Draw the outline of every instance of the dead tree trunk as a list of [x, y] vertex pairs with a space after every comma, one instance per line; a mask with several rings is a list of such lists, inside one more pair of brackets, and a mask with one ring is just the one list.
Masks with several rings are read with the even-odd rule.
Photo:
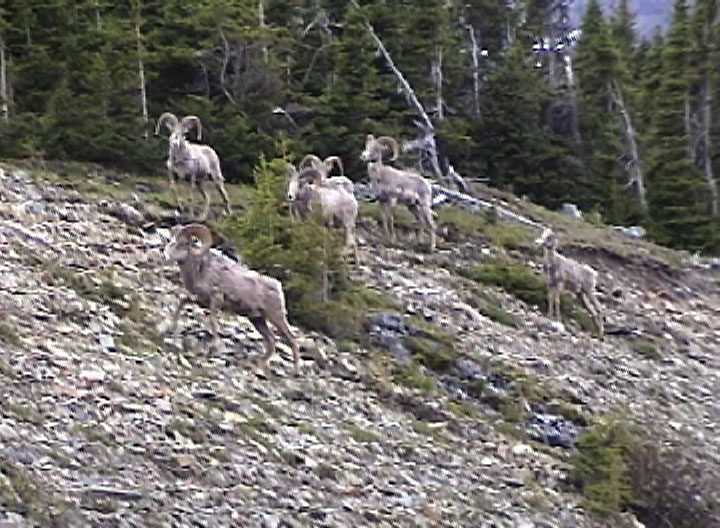
[[443, 53], [442, 48], [438, 46], [436, 54], [436, 58], [433, 62], [431, 68], [431, 72], [435, 87], [436, 96], [437, 116], [438, 121], [442, 121], [444, 118], [443, 86]]
[[473, 64], [473, 109], [476, 117], [480, 117], [480, 100], [479, 93], [480, 89], [479, 72], [479, 48], [475, 33], [475, 28], [469, 24], [466, 27], [468, 31], [472, 48], [471, 53]]
[[0, 110], [2, 113], [2, 118], [6, 125], [9, 121], [9, 98], [7, 78], [7, 70], [6, 51], [4, 39], [0, 37]]
[[643, 209], [647, 209], [647, 201], [642, 168], [642, 162], [640, 158], [637, 140], [637, 135], [634, 128], [631, 117], [625, 104], [623, 96], [617, 83], [611, 82], [609, 85], [610, 94], [616, 107], [622, 118], [625, 130], [625, 140], [631, 159], [627, 166], [628, 171], [630, 175], [628, 186], [634, 185], [637, 191], [639, 201]]
[[[432, 148], [427, 151], [430, 158], [430, 162], [434, 173], [439, 177], [443, 176], [438, 159], [435, 141], [435, 128], [427, 113], [409, 84], [401, 72], [396, 66], [389, 53], [369, 22], [365, 22], [367, 30], [387, 64], [395, 76], [402, 90], [409, 105], [415, 109], [420, 117], [421, 121], [416, 123], [422, 131], [426, 141], [428, 141], [432, 144]], [[352, 0], [353, 7], [360, 9], [357, 0]]]
[[703, 165], [706, 181], [710, 195], [711, 215], [717, 217], [720, 213], [720, 202], [718, 192], [717, 183], [714, 176], [712, 161], [711, 129], [712, 121], [712, 85], [710, 77], [710, 72], [706, 72], [702, 88], [702, 127]]
[[[264, 0], [258, 0], [258, 19], [259, 27], [261, 31], [261, 37], [264, 41], [265, 38], [264, 31], [265, 26], [264, 5]], [[264, 63], [268, 63], [268, 49], [267, 44], [263, 43], [262, 49], [263, 59]]]
[[134, 27], [136, 42], [136, 47], [138, 71], [138, 76], [140, 92], [141, 113], [143, 122], [143, 136], [147, 139], [149, 133], [148, 130], [149, 117], [147, 99], [146, 82], [144, 62], [143, 58], [144, 54], [144, 47], [142, 41], [141, 23], [142, 1], [138, 0], [135, 4], [134, 23]]

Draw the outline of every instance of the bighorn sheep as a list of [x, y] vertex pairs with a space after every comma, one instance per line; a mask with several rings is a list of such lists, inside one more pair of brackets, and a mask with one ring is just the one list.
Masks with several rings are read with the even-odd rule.
[[172, 230], [172, 238], [164, 249], [165, 259], [178, 263], [185, 288], [192, 295], [182, 297], [173, 317], [170, 332], [175, 333], [179, 316], [183, 307], [194, 299], [197, 304], [210, 310], [209, 321], [215, 347], [219, 346], [217, 311], [223, 310], [247, 317], [263, 338], [266, 352], [260, 363], [262, 370], [266, 372], [270, 358], [275, 354], [275, 339], [267, 323], [269, 321], [275, 326], [292, 350], [295, 372], [299, 370], [299, 346], [291, 332], [287, 319], [284, 293], [281, 283], [276, 279], [262, 275], [228, 258], [211, 252], [212, 235], [208, 228], [200, 224], [192, 224], [185, 226], [175, 226]]
[[345, 232], [345, 252], [352, 249], [356, 263], [359, 263], [358, 249], [355, 231], [358, 212], [358, 204], [354, 195], [346, 191], [343, 186], [328, 186], [322, 184], [323, 176], [320, 170], [308, 167], [299, 172], [293, 165], [288, 165], [288, 183], [286, 197], [291, 206], [291, 213], [300, 218], [306, 217], [312, 210], [314, 204], [319, 202], [324, 223], [329, 227], [343, 227]]
[[551, 229], [545, 228], [542, 234], [535, 242], [544, 248], [544, 270], [547, 276], [548, 300], [548, 315], [560, 321], [560, 291], [567, 290], [573, 292], [579, 297], [592, 316], [600, 336], [604, 334], [603, 319], [600, 306], [595, 296], [595, 292], [597, 281], [597, 272], [587, 264], [583, 264], [557, 253], [557, 238]]
[[159, 118], [156, 125], [155, 134], [157, 135], [164, 124], [169, 130], [169, 153], [166, 163], [171, 188], [178, 208], [181, 207], [175, 183], [175, 178], [189, 181], [191, 189], [190, 194], [190, 214], [194, 217], [193, 191], [196, 187], [204, 199], [205, 203], [203, 214], [198, 220], [204, 220], [208, 215], [210, 204], [210, 197], [203, 187], [203, 179], [212, 180], [224, 200], [226, 213], [230, 214], [230, 201], [224, 185], [224, 178], [222, 173], [218, 156], [212, 148], [206, 145], [189, 143], [184, 137], [192, 127], [196, 127], [198, 141], [202, 136], [202, 129], [200, 119], [195, 116], [188, 115], [179, 120], [173, 113], [165, 112]]
[[[355, 193], [352, 181], [344, 175], [344, 170], [341, 159], [337, 156], [330, 156], [322, 160], [317, 156], [313, 154], [307, 154], [300, 162], [299, 167], [301, 170], [305, 168], [308, 161], [310, 162], [310, 166], [318, 171], [321, 175], [320, 183], [326, 185], [332, 185], [341, 187], [351, 194]], [[334, 165], [337, 165], [340, 170], [340, 176], [336, 176], [328, 177]]]
[[403, 204], [409, 209], [416, 218], [419, 228], [415, 233], [418, 238], [420, 229], [426, 228], [430, 234], [430, 250], [434, 251], [436, 244], [436, 231], [435, 217], [432, 207], [432, 189], [430, 183], [424, 178], [416, 173], [384, 165], [382, 161], [383, 150], [390, 150], [393, 156], [390, 161], [397, 159], [399, 152], [398, 144], [394, 138], [387, 136], [383, 136], [376, 139], [372, 134], [367, 134], [365, 147], [360, 156], [361, 160], [367, 162], [368, 175], [371, 183], [377, 191], [384, 232], [394, 243], [395, 239], [393, 209], [398, 203]]

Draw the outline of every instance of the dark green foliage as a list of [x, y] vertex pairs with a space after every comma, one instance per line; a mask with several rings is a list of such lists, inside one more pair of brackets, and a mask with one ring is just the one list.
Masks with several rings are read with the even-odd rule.
[[599, 515], [608, 516], [630, 509], [645, 526], [659, 526], [664, 525], [681, 528], [708, 528], [715, 526], [720, 515], [720, 505], [715, 494], [718, 488], [717, 476], [676, 448], [661, 447], [661, 440], [646, 440], [655, 436], [621, 419], [609, 417], [595, 420], [580, 437], [571, 475], [571, 479], [584, 496], [586, 506]]
[[481, 264], [465, 272], [458, 270], [477, 282], [497, 286], [519, 298], [526, 303], [540, 307], [546, 307], [547, 301], [547, 287], [543, 278], [533, 272], [526, 266], [508, 262], [498, 261], [493, 263]]
[[287, 205], [285, 201], [286, 162], [280, 158], [267, 162], [261, 159], [255, 174], [258, 189], [246, 211], [240, 216], [232, 216], [222, 224], [221, 229], [228, 238], [236, 242], [249, 266], [282, 280], [290, 319], [306, 328], [319, 330], [333, 337], [344, 338], [357, 337], [369, 310], [386, 308], [390, 305], [381, 295], [350, 281], [347, 266], [341, 255], [342, 243], [336, 230], [326, 229], [317, 216], [302, 222], [293, 222], [287, 214]]
[[633, 497], [626, 459], [628, 453], [632, 446], [632, 436], [626, 424], [618, 420], [598, 421], [581, 436], [578, 442], [578, 453], [576, 457], [572, 476], [578, 488], [582, 491], [587, 507], [600, 514], [608, 514], [621, 511], [631, 503]]

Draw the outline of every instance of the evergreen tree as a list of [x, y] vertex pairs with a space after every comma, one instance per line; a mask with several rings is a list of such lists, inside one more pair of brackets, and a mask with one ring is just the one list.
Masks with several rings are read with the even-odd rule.
[[624, 149], [622, 140], [624, 132], [619, 113], [613, 106], [615, 97], [620, 97], [621, 81], [624, 77], [620, 56], [613, 42], [610, 28], [602, 13], [598, 0], [590, 0], [582, 25], [583, 37], [578, 46], [575, 68], [578, 88], [579, 121], [582, 140], [582, 156], [584, 164], [583, 179], [583, 194], [578, 202], [588, 204], [595, 202], [607, 220], [616, 223], [634, 220], [635, 208], [631, 197], [623, 192], [627, 176], [618, 160], [622, 158]]
[[689, 93], [692, 78], [689, 69], [689, 55], [691, 47], [688, 8], [685, 0], [675, 0], [673, 23], [662, 53], [662, 80], [657, 88], [649, 144], [650, 152], [648, 167], [648, 194], [651, 218], [650, 233], [659, 243], [701, 250], [711, 244], [711, 225], [705, 200], [706, 188], [702, 175], [695, 166], [688, 151], [689, 143], [688, 115]]

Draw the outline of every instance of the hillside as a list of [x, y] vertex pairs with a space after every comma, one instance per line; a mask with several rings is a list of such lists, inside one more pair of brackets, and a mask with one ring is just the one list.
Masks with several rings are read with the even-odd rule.
[[[143, 179], [88, 166], [54, 166], [49, 170], [5, 163], [0, 174], [0, 523], [15, 526], [208, 526], [364, 526], [563, 527], [640, 526], [630, 513], [604, 519], [591, 514], [572, 480], [577, 437], [597, 418], [613, 415], [638, 423], [646, 439], [678, 450], [703, 476], [692, 485], [720, 482], [720, 443], [716, 442], [720, 415], [720, 293], [718, 272], [688, 265], [687, 255], [624, 238], [605, 227], [578, 222], [505, 195], [518, 211], [555, 228], [561, 238], [562, 251], [598, 268], [609, 334], [602, 341], [583, 330], [582, 312], [573, 311], [565, 325], [553, 324], [532, 301], [538, 289], [542, 254], [531, 242], [538, 232], [447, 208], [440, 210], [439, 249], [433, 255], [414, 250], [410, 242], [389, 248], [380, 241], [372, 204], [364, 204], [360, 233], [362, 265], [353, 273], [356, 280], [387, 297], [389, 309], [368, 315], [366, 339], [337, 341], [293, 327], [303, 344], [303, 377], [293, 378], [289, 350], [281, 346], [268, 379], [255, 376], [252, 364], [262, 351], [260, 338], [247, 321], [223, 315], [221, 327], [225, 350], [208, 353], [203, 311], [193, 306], [184, 310], [179, 340], [157, 333], [175, 307], [180, 292], [177, 268], [164, 264], [161, 253], [168, 227], [177, 220], [167, 207], [164, 180]], [[247, 203], [252, 190], [231, 184], [233, 200]]]

